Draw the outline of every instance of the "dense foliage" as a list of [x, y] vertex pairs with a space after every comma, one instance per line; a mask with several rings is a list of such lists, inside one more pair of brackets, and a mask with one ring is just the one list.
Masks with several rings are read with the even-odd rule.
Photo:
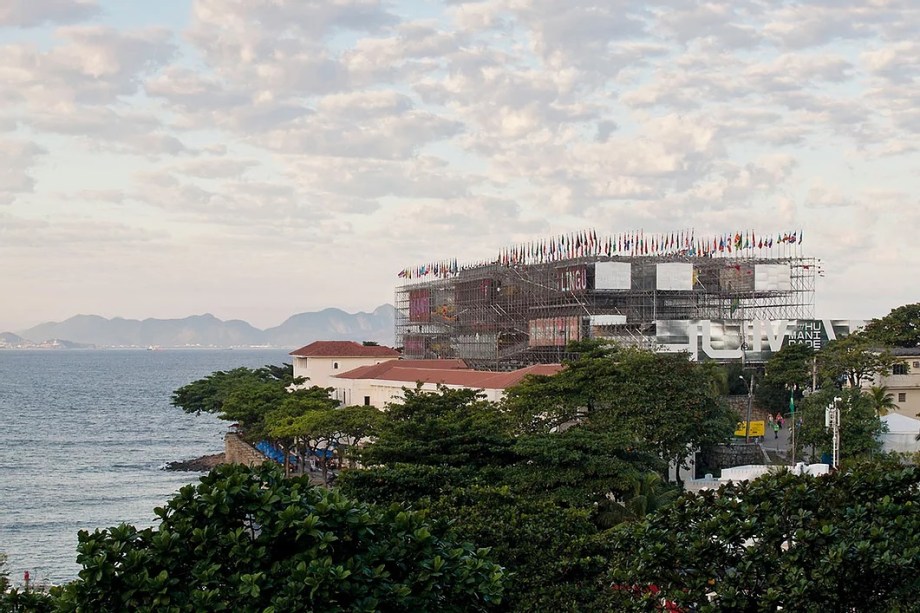
[[737, 415], [720, 399], [720, 390], [726, 386], [718, 371], [690, 361], [685, 354], [660, 353], [632, 348], [602, 347], [594, 345], [569, 364], [565, 370], [551, 377], [532, 377], [509, 391], [502, 407], [515, 419], [517, 429], [526, 432], [549, 432], [561, 424], [577, 421], [593, 431], [616, 434], [632, 448], [653, 453], [663, 460], [681, 466], [692, 451], [703, 445], [725, 441], [730, 438], [737, 422]]
[[810, 387], [812, 382], [815, 353], [811, 346], [800, 343], [786, 345], [772, 355], [765, 365], [763, 377], [755, 386], [755, 396], [759, 407], [766, 409], [772, 414], [777, 412], [788, 413], [791, 396], [797, 403], [803, 396], [803, 392]]
[[824, 388], [802, 400], [797, 413], [797, 420], [801, 423], [796, 432], [797, 457], [818, 461], [831, 455], [832, 435], [825, 425], [825, 410], [828, 406], [836, 404], [840, 411], [841, 461], [859, 458], [867, 458], [878, 454], [881, 450], [880, 436], [884, 430], [869, 392], [848, 388], [841, 390], [830, 388]]
[[361, 455], [363, 462], [368, 465], [408, 463], [420, 465], [449, 466], [481, 466], [493, 464], [504, 465], [511, 459], [510, 449], [514, 441], [510, 434], [508, 421], [492, 404], [482, 399], [482, 395], [474, 390], [440, 388], [436, 394], [419, 389], [404, 389], [404, 402], [389, 405], [380, 425], [376, 441], [365, 449]]
[[895, 360], [890, 351], [881, 347], [866, 333], [858, 332], [830, 342], [818, 352], [817, 364], [820, 387], [837, 386], [859, 387], [870, 382], [878, 375], [888, 375]]
[[865, 332], [868, 337], [880, 344], [887, 347], [910, 348], [920, 347], [920, 302], [901, 306], [892, 310], [888, 315], [879, 319], [873, 320], [866, 326]]
[[689, 361], [685, 356], [656, 355], [650, 352], [583, 344], [580, 356], [557, 376], [533, 378], [510, 390], [507, 401], [495, 406], [473, 391], [442, 388], [434, 393], [416, 389], [405, 390], [405, 403], [391, 405], [383, 417], [377, 438], [360, 454], [366, 469], [344, 472], [338, 484], [350, 495], [381, 503], [402, 502], [428, 511], [433, 520], [443, 522], [459, 539], [490, 543], [496, 560], [506, 568], [510, 579], [503, 606], [512, 611], [564, 611], [611, 610], [611, 591], [605, 588], [610, 541], [605, 535], [610, 525], [638, 519], [673, 501], [676, 489], [660, 479], [668, 460], [681, 462], [691, 447], [730, 437], [736, 418], [718, 399], [720, 384], [713, 370]]
[[142, 530], [126, 525], [79, 535], [78, 561], [83, 567], [78, 580], [68, 585], [59, 604], [64, 611], [315, 611], [485, 611], [501, 601], [503, 570], [488, 559], [488, 552], [439, 537], [421, 515], [395, 506], [384, 508], [357, 502], [336, 491], [313, 487], [303, 478], [285, 479], [277, 468], [250, 469], [239, 465], [220, 467], [193, 486], [187, 486], [163, 508], [156, 510], [161, 522], [156, 528]]
[[269, 435], [269, 429], [280, 420], [289, 417], [296, 417], [315, 410], [333, 409], [338, 403], [329, 397], [329, 389], [316, 387], [305, 387], [303, 379], [294, 379], [292, 365], [286, 364], [282, 366], [269, 365], [256, 369], [242, 367], [227, 371], [219, 371], [174, 390], [171, 403], [189, 413], [214, 412], [221, 419], [238, 423], [241, 431], [249, 440], [256, 441]]
[[[694, 448], [728, 440], [738, 419], [720, 398], [744, 387], [738, 368], [693, 363], [684, 356], [582, 342], [568, 347], [575, 357], [559, 375], [528, 378], [496, 405], [472, 389], [404, 390], [404, 400], [383, 410], [361, 406], [338, 408], [326, 391], [294, 380], [290, 365], [218, 372], [175, 391], [172, 403], [189, 412], [209, 412], [238, 423], [250, 439], [267, 438], [298, 458], [343, 451], [352, 468], [342, 473], [336, 490], [316, 489], [303, 478], [286, 479], [278, 468], [221, 467], [156, 511], [161, 523], [143, 531], [127, 525], [79, 535], [80, 579], [49, 595], [13, 591], [0, 597], [0, 610], [264, 611], [615, 611], [916, 610], [920, 558], [920, 486], [917, 468], [863, 462], [879, 455], [880, 415], [891, 403], [884, 388], [866, 391], [850, 386], [890, 369], [891, 355], [877, 349], [877, 332], [837, 340], [815, 354], [803, 345], [790, 345], [772, 357], [757, 387], [758, 400], [771, 409], [786, 410], [790, 394], [795, 394], [799, 456], [819, 459], [831, 449], [823, 408], [840, 398], [844, 471], [821, 479], [782, 474], [697, 495], [682, 495], [662, 478], [669, 463], [680, 466]], [[818, 392], [801, 397], [817, 366]]]
[[845, 471], [817, 478], [781, 472], [747, 483], [723, 486], [718, 490], [683, 496], [676, 503], [641, 521], [619, 527], [614, 544], [612, 583], [618, 602], [615, 610], [660, 610], [662, 601], [673, 603], [676, 610], [691, 611], [908, 611], [920, 610], [916, 594], [920, 588], [920, 469], [892, 464], [858, 464]]

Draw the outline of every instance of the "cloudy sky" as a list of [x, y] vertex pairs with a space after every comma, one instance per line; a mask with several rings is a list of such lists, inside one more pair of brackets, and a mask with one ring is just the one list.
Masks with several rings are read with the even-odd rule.
[[207, 312], [268, 328], [299, 312], [335, 305], [356, 312], [391, 301], [400, 268], [433, 260], [491, 258], [505, 245], [574, 230], [665, 232], [693, 228], [698, 235], [750, 229], [766, 234], [802, 229], [804, 254], [823, 259], [826, 276], [818, 282], [816, 316], [867, 318], [920, 298], [917, 264], [920, 223], [920, 4], [917, 0], [606, 0], [375, 1], [365, 0], [0, 0], [0, 331], [90, 313], [111, 317], [180, 317]]

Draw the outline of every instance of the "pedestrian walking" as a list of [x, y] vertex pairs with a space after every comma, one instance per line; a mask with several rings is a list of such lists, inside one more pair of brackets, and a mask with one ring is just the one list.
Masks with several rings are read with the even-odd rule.
[[778, 422], [773, 420], [772, 427], [775, 435], [775, 439], [778, 439], [779, 435], [780, 426]]
[[778, 412], [776, 415], [775, 420], [774, 420], [777, 425], [781, 429], [783, 425], [783, 418], [782, 414]]

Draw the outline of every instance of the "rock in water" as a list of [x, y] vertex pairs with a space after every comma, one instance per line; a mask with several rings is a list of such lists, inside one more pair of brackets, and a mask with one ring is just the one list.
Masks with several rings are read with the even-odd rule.
[[206, 455], [195, 459], [183, 461], [170, 462], [165, 465], [164, 469], [171, 471], [206, 472], [221, 464], [225, 463], [225, 456], [223, 452], [218, 454]]

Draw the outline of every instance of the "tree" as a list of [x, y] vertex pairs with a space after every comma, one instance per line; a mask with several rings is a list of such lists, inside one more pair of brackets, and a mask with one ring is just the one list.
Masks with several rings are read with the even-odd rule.
[[315, 387], [307, 389], [297, 389], [290, 393], [285, 393], [281, 399], [275, 403], [263, 407], [264, 414], [261, 419], [262, 427], [258, 429], [259, 434], [267, 437], [284, 452], [284, 466], [285, 474], [289, 474], [290, 460], [290, 454], [294, 453], [299, 456], [301, 466], [303, 466], [303, 455], [299, 453], [299, 437], [303, 435], [301, 429], [293, 425], [298, 418], [310, 413], [331, 411], [336, 402], [330, 398], [325, 389]]
[[274, 439], [281, 442], [298, 457], [300, 465], [304, 466], [307, 458], [312, 456], [322, 458], [321, 467], [324, 482], [328, 480], [328, 467], [327, 456], [330, 452], [335, 434], [327, 425], [327, 415], [332, 413], [334, 409], [323, 406], [317, 406], [311, 410], [290, 414], [280, 411], [271, 412], [268, 417], [268, 434]]
[[372, 503], [386, 505], [395, 503], [404, 504], [417, 508], [423, 508], [423, 501], [435, 500], [458, 489], [488, 482], [481, 468], [475, 467], [462, 467], [406, 464], [394, 464], [386, 466], [373, 466], [360, 469], [343, 471], [336, 482], [337, 487], [347, 495]]
[[158, 527], [140, 530], [128, 525], [79, 534], [78, 561], [83, 567], [77, 580], [67, 586], [61, 601], [63, 611], [100, 610], [169, 611], [356, 611], [407, 610], [452, 611], [487, 610], [500, 602], [504, 571], [487, 557], [487, 551], [440, 536], [420, 513], [359, 503], [337, 492], [311, 486], [305, 478], [285, 479], [279, 469], [268, 465], [253, 469], [238, 464], [216, 468], [196, 486], [185, 486], [165, 507], [154, 510], [160, 519]]
[[920, 575], [920, 469], [892, 464], [856, 464], [849, 469], [817, 478], [780, 472], [753, 481], [722, 486], [719, 490], [685, 495], [676, 502], [638, 522], [620, 525], [615, 531], [611, 581], [619, 601], [614, 610], [659, 610], [664, 599], [685, 611], [886, 611], [915, 611]]
[[189, 413], [205, 412], [217, 414], [220, 419], [238, 422], [248, 440], [257, 440], [266, 434], [264, 417], [290, 397], [306, 400], [322, 401], [334, 407], [337, 403], [329, 398], [329, 388], [303, 388], [303, 378], [294, 378], [292, 365], [284, 364], [280, 366], [267, 365], [257, 369], [239, 368], [228, 371], [217, 371], [203, 378], [181, 387], [173, 392], [171, 403]]
[[660, 458], [681, 468], [693, 450], [705, 445], [723, 442], [731, 438], [737, 423], [737, 415], [716, 395], [711, 371], [690, 360], [686, 354], [657, 353], [632, 348], [621, 350], [616, 357], [616, 370], [611, 380], [601, 386], [594, 401], [594, 409], [588, 416], [588, 427], [609, 431], [620, 431], [631, 435], [635, 448], [656, 453]]
[[582, 397], [581, 390], [576, 387], [572, 377], [567, 377], [540, 375], [528, 375], [521, 383], [507, 390], [501, 402], [503, 410], [508, 414], [517, 433], [533, 433], [550, 432], [563, 425], [575, 422], [581, 414], [587, 412], [588, 400]]
[[484, 400], [480, 391], [465, 389], [449, 389], [441, 385], [435, 393], [422, 390], [420, 385], [415, 389], [404, 388], [404, 402], [388, 405], [376, 442], [360, 452], [361, 461], [367, 465], [390, 465], [402, 463], [422, 465], [475, 466], [507, 463], [513, 442], [508, 421], [493, 404]]
[[525, 612], [542, 611], [611, 611], [609, 590], [604, 589], [610, 548], [609, 538], [595, 526], [592, 508], [561, 508], [552, 502], [514, 493], [509, 488], [492, 485], [475, 485], [452, 490], [427, 505], [431, 518], [448, 524], [458, 540], [489, 543], [491, 556], [505, 568], [509, 577], [502, 602], [504, 610]]
[[850, 388], [839, 390], [832, 388], [825, 388], [803, 399], [796, 414], [802, 425], [796, 429], [796, 446], [799, 457], [807, 457], [806, 451], [810, 450], [813, 461], [824, 456], [829, 456], [832, 450], [832, 436], [825, 426], [825, 409], [835, 403], [840, 410], [840, 455], [842, 461], [877, 455], [881, 449], [880, 436], [885, 429], [868, 396], [858, 389]]
[[649, 472], [631, 478], [629, 482], [630, 488], [628, 492], [617, 497], [604, 500], [599, 506], [598, 513], [598, 523], [603, 527], [611, 527], [627, 521], [634, 521], [639, 520], [650, 514], [671, 504], [680, 493], [678, 489], [664, 481], [658, 474]]
[[790, 395], [794, 395], [797, 400], [801, 398], [805, 390], [811, 387], [813, 363], [815, 352], [809, 345], [798, 343], [786, 345], [770, 357], [765, 366], [763, 379], [754, 387], [758, 405], [769, 410], [771, 414], [777, 412], [786, 412], [789, 406]]
[[353, 405], [332, 411], [326, 418], [329, 422], [330, 429], [335, 432], [333, 443], [340, 454], [346, 454], [353, 468], [361, 446], [365, 442], [379, 434], [385, 420], [385, 414], [374, 406], [366, 405]]
[[576, 341], [569, 344], [569, 352], [577, 354], [577, 359], [566, 361], [564, 370], [552, 376], [529, 376], [507, 391], [502, 401], [502, 409], [511, 417], [516, 431], [526, 433], [550, 432], [561, 426], [590, 416], [604, 390], [619, 380], [616, 359], [621, 350], [618, 346], [605, 344], [597, 341]]
[[[383, 416], [379, 410], [371, 406], [351, 406], [338, 409], [332, 408], [329, 402], [319, 399], [314, 399], [309, 402], [295, 403], [292, 399], [284, 402], [279, 410], [272, 411], [266, 418], [269, 435], [286, 449], [296, 454], [303, 466], [307, 455], [323, 458], [320, 464], [324, 480], [328, 479], [329, 462], [333, 453], [338, 453], [341, 448], [357, 445], [379, 431]], [[294, 410], [287, 410], [292, 405]]]
[[606, 348], [592, 345], [558, 374], [549, 377], [525, 379], [519, 386], [510, 390], [502, 408], [512, 417], [516, 430], [524, 432], [547, 432], [564, 423], [578, 422], [593, 430], [614, 433], [634, 449], [653, 452], [666, 461], [681, 466], [692, 451], [703, 445], [729, 440], [737, 424], [737, 416], [718, 396], [725, 383], [717, 370], [690, 361], [686, 354], [667, 354], [632, 348]]
[[872, 320], [865, 328], [865, 333], [869, 338], [885, 347], [913, 348], [920, 347], [920, 303], [914, 303], [895, 308], [887, 315], [879, 319]]
[[271, 379], [258, 369], [240, 367], [229, 371], [216, 371], [207, 376], [179, 388], [172, 393], [171, 403], [187, 413], [210, 413], [221, 414], [226, 397], [236, 389], [245, 385], [264, 382]]
[[895, 410], [899, 407], [894, 401], [894, 397], [888, 390], [887, 386], [871, 386], [865, 394], [874, 410], [878, 416], [885, 416], [890, 410]]
[[7, 554], [0, 552], [0, 594], [5, 593], [9, 587], [9, 572], [6, 567], [7, 567]]
[[865, 382], [871, 381], [877, 375], [888, 375], [895, 360], [890, 351], [878, 348], [867, 335], [858, 332], [830, 342], [817, 353], [818, 372], [823, 384], [848, 385], [852, 387], [859, 387]]
[[[477, 391], [440, 389], [436, 393], [407, 389], [405, 405], [392, 405], [384, 417], [379, 436], [360, 453], [365, 469], [343, 471], [337, 483], [344, 492], [382, 505], [397, 501], [428, 512], [432, 520], [448, 524], [461, 540], [489, 542], [496, 560], [514, 579], [506, 593], [507, 608], [513, 611], [574, 610], [609, 610], [610, 593], [603, 584], [608, 545], [599, 526], [604, 501], [628, 499], [635, 483], [654, 471], [664, 471], [664, 462], [649, 447], [637, 445], [636, 433], [628, 427], [590, 428], [590, 414], [553, 431], [545, 424], [529, 428], [520, 428], [540, 411], [520, 405], [515, 410], [483, 401]], [[577, 408], [582, 403], [604, 400], [599, 391], [609, 383], [597, 373], [610, 372], [625, 377], [615, 361], [592, 357], [577, 362], [577, 377], [564, 380], [552, 402]], [[544, 389], [555, 384], [550, 378], [528, 382]], [[564, 396], [570, 393], [579, 394], [577, 404]], [[599, 403], [594, 410], [606, 410]]]
[[627, 494], [635, 481], [647, 473], [664, 470], [664, 463], [653, 454], [640, 451], [632, 445], [632, 440], [618, 433], [594, 430], [581, 426], [575, 426], [562, 432], [522, 436], [515, 440], [513, 460], [497, 474], [489, 476], [489, 483], [506, 484], [513, 492], [535, 499], [544, 499], [560, 507], [593, 508], [612, 495], [619, 498]]

